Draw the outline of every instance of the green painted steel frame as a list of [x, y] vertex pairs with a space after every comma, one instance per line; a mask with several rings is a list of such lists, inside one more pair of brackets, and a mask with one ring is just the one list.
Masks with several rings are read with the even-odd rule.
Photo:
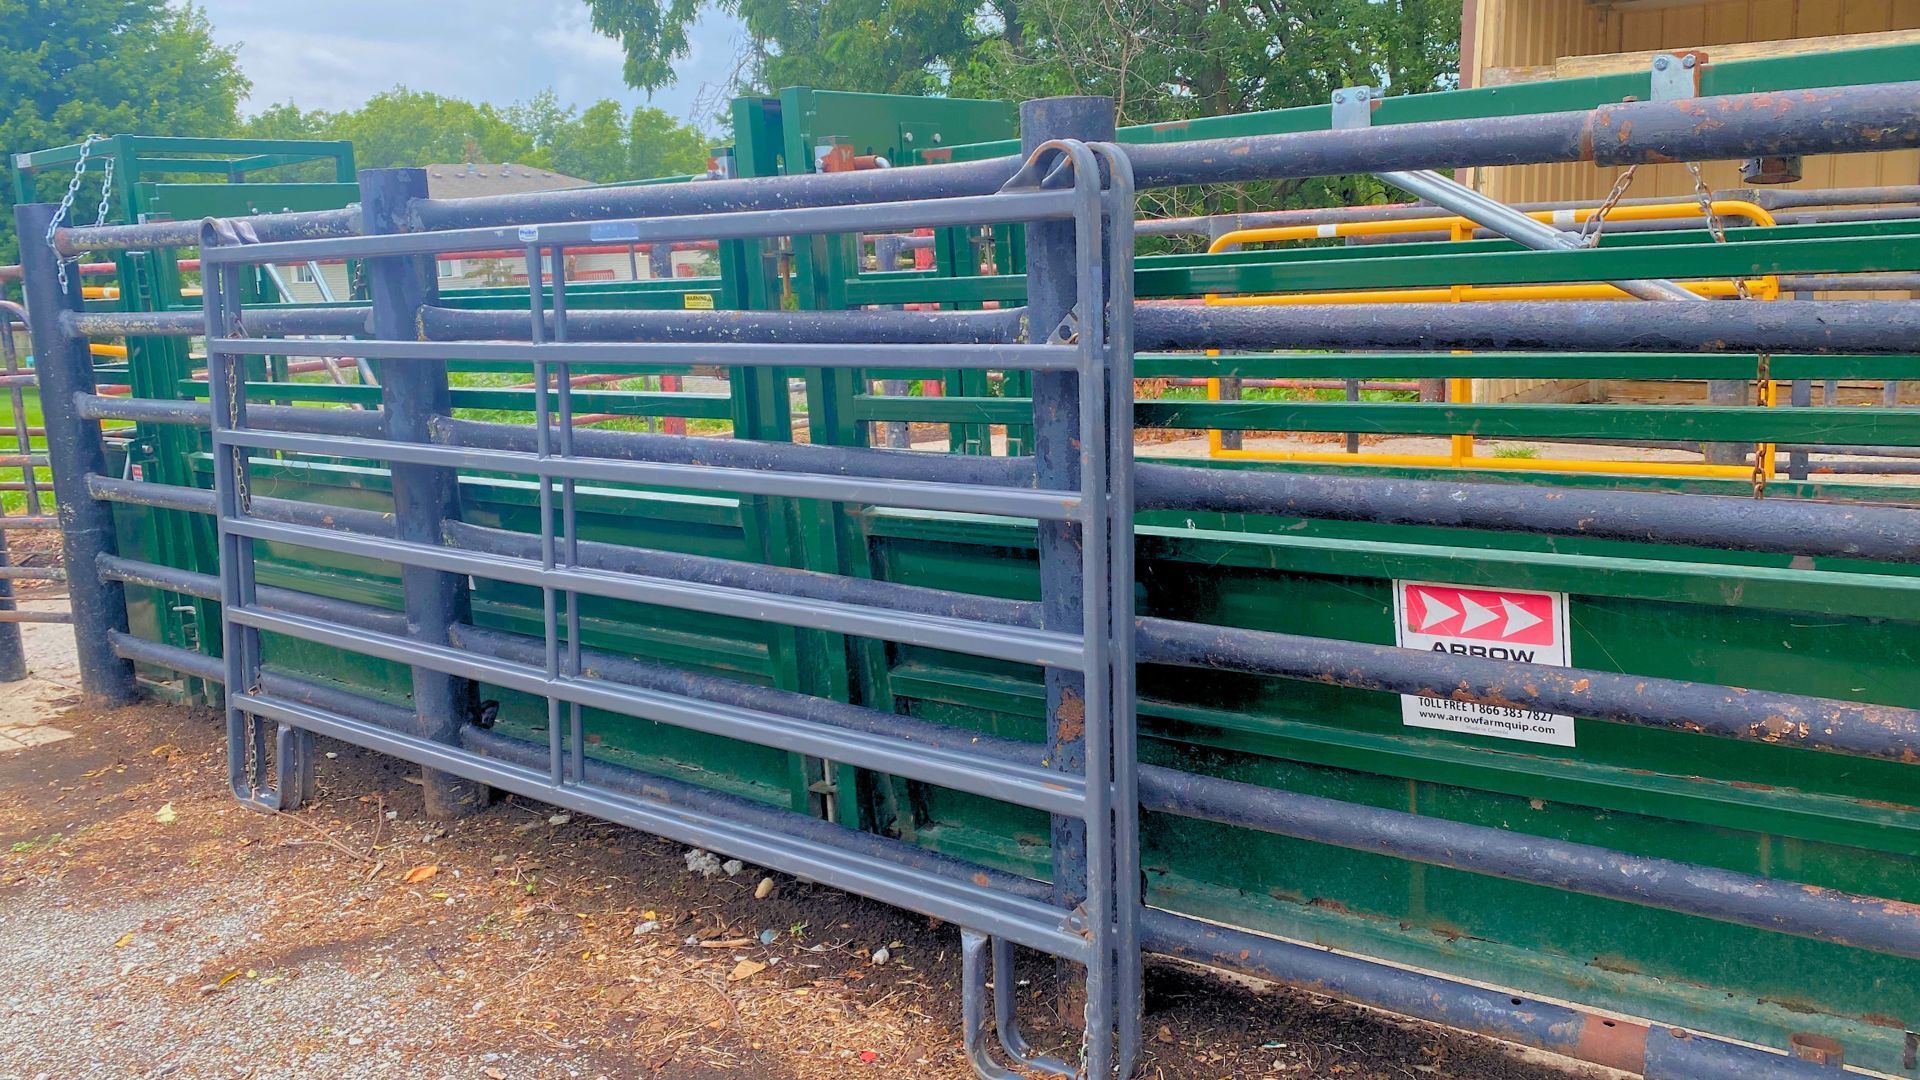
[[[121, 134], [105, 138], [87, 149], [89, 172], [112, 160], [116, 176], [109, 216], [116, 223], [343, 207], [358, 199], [351, 142], [161, 137]], [[176, 250], [116, 253], [119, 296], [94, 305], [122, 311], [198, 310], [199, 304], [184, 296]], [[130, 605], [141, 618], [135, 628], [168, 644], [218, 654], [218, 634], [202, 634], [201, 628], [218, 626], [217, 605], [201, 599], [131, 588]], [[208, 573], [216, 568], [211, 524], [196, 515], [158, 509], [122, 517], [139, 526], [139, 541], [156, 561]], [[175, 426], [141, 423], [129, 445], [129, 468], [156, 482], [189, 485], [195, 482], [189, 461], [203, 445], [199, 433]], [[177, 399], [179, 384], [193, 373], [186, 339], [144, 336], [127, 338], [130, 393], [139, 398]], [[11, 177], [15, 202], [34, 200], [44, 174], [65, 177], [82, 157], [81, 143], [13, 155]], [[249, 179], [253, 174], [309, 163], [331, 164], [332, 183], [263, 183]], [[207, 701], [219, 691], [195, 678], [181, 677], [181, 693], [190, 700]], [[167, 179], [182, 173], [219, 182], [177, 183]], [[150, 672], [170, 685], [172, 673]]]
[[[1373, 112], [1372, 127], [1435, 121], [1580, 110], [1650, 95], [1649, 74], [1632, 73], [1385, 97]], [[1711, 59], [1701, 70], [1698, 83], [1701, 97], [1885, 82], [1906, 79], [1920, 61], [1920, 45], [1900, 44], [1713, 63]], [[1164, 144], [1206, 139], [1325, 130], [1333, 126], [1331, 105], [1315, 105], [1251, 113], [1121, 127], [1118, 140], [1127, 144]], [[920, 162], [979, 160], [1018, 152], [1017, 138], [919, 150]]]

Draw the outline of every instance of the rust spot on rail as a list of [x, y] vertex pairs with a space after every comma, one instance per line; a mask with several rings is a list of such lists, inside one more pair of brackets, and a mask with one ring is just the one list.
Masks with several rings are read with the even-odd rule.
[[1060, 742], [1077, 742], [1085, 737], [1085, 704], [1083, 698], [1071, 689], [1063, 689], [1060, 704], [1056, 715], [1057, 725], [1057, 737]]

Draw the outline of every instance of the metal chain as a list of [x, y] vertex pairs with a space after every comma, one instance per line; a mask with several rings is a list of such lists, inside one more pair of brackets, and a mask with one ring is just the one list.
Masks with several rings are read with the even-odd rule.
[[[240, 358], [231, 355], [226, 358], [226, 386], [228, 397], [228, 421], [230, 430], [240, 427], [240, 395], [241, 390], [239, 378]], [[243, 448], [233, 447], [231, 449], [236, 499], [242, 513], [251, 513], [251, 503], [246, 452]]]
[[[55, 240], [56, 232], [71, 211], [84, 177], [93, 146], [106, 139], [102, 135], [90, 133], [83, 140], [69, 183], [47, 228], [44, 239], [47, 246], [54, 254], [58, 281], [63, 292], [70, 286], [66, 261], [59, 253]], [[99, 223], [103, 223], [108, 204], [106, 194], [110, 188], [112, 160], [107, 160], [106, 184], [99, 210], [101, 215]]]
[[[1705, 182], [1699, 163], [1690, 161], [1684, 164], [1694, 180], [1694, 195], [1704, 217], [1709, 231], [1715, 243], [1726, 244], [1728, 239], [1724, 223], [1714, 208], [1712, 194]], [[1743, 278], [1735, 278], [1737, 296], [1743, 300], [1751, 298], [1747, 283]]]
[[1586, 247], [1596, 246], [1605, 227], [1607, 215], [1615, 208], [1633, 182], [1638, 166], [1634, 165], [1628, 167], [1615, 182], [1608, 194], [1595, 211], [1582, 225], [1577, 238]]
[[100, 227], [106, 225], [110, 210], [110, 201], [113, 183], [115, 164], [115, 158], [108, 157], [103, 160], [103, 183], [100, 201], [97, 208], [95, 227]]
[[[225, 358], [225, 385], [227, 397], [227, 421], [230, 430], [241, 427], [241, 369], [245, 357], [229, 354]], [[251, 513], [251, 499], [248, 478], [247, 449], [235, 446], [230, 448], [235, 494], [239, 510], [243, 513]], [[203, 275], [203, 290], [225, 289], [227, 270], [215, 267]], [[228, 326], [224, 331], [235, 336], [245, 336], [245, 332], [236, 326]], [[224, 315], [226, 298], [223, 294], [220, 307]]]
[[[1767, 483], [1770, 479], [1765, 443], [1758, 443], [1755, 447], [1751, 480], [1753, 498], [1757, 500], [1765, 497]], [[1773, 389], [1770, 371], [1771, 355], [1764, 351], [1757, 354], [1757, 380], [1759, 404], [1770, 407], [1773, 403]]]
[[[1714, 209], [1711, 191], [1705, 182], [1702, 170], [1698, 162], [1689, 161], [1684, 164], [1693, 180], [1694, 195], [1704, 217], [1711, 237], [1716, 244], [1724, 244], [1729, 242], [1724, 223]], [[1754, 499], [1763, 499], [1769, 478], [1764, 443], [1756, 443], [1751, 478]], [[1761, 352], [1757, 354], [1756, 395], [1761, 406], [1770, 405], [1772, 396], [1769, 353]], [[1745, 278], [1735, 278], [1736, 297], [1743, 301], [1752, 299]]]

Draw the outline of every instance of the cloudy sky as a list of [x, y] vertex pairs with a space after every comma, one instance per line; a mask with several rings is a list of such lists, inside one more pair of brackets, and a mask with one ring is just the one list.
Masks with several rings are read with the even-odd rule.
[[[630, 105], [648, 102], [647, 95], [626, 88], [622, 76], [623, 55], [616, 42], [592, 32], [584, 0], [327, 0], [295, 4], [282, 0], [196, 0], [204, 7], [220, 43], [240, 46], [241, 66], [254, 85], [244, 112], [291, 100], [304, 108], [347, 109], [394, 85], [505, 105], [552, 87], [564, 104], [583, 105], [608, 96]], [[677, 82], [654, 95], [650, 104], [709, 128], [711, 116], [694, 114], [702, 91], [726, 80], [741, 28], [728, 16], [708, 13], [694, 31], [692, 56], [680, 63]]]

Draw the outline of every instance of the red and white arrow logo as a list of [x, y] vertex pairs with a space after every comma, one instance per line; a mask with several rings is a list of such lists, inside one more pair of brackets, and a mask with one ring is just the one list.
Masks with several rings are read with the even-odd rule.
[[1546, 646], [1554, 644], [1553, 600], [1549, 595], [1522, 591], [1470, 589], [1446, 586], [1410, 585], [1407, 589], [1406, 617], [1408, 629], [1430, 635]]

